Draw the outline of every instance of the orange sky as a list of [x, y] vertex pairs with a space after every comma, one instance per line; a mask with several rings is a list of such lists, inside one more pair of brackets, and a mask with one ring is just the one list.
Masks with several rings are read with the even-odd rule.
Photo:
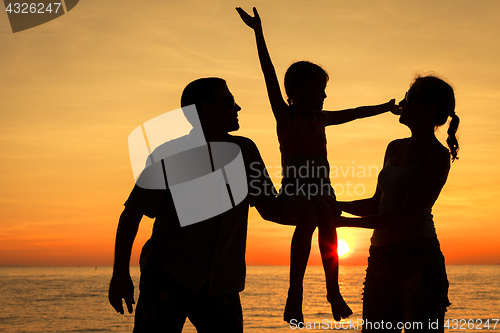
[[[275, 183], [279, 184], [280, 156], [274, 126], [258, 61], [252, 32], [240, 20], [233, 7], [241, 6], [247, 10], [256, 5], [261, 15], [270, 52], [280, 80], [291, 62], [305, 59], [322, 65], [330, 74], [325, 108], [331, 110], [384, 102], [392, 98], [402, 99], [415, 73], [433, 71], [450, 82], [455, 88], [458, 114], [462, 122], [459, 132], [460, 160], [454, 163], [447, 183], [434, 209], [435, 223], [448, 264], [500, 264], [500, 228], [498, 224], [500, 187], [498, 146], [500, 142], [500, 67], [498, 61], [500, 50], [499, 2], [495, 0], [474, 1], [330, 1], [214, 1], [200, 2], [85, 0], [66, 15], [36, 28], [12, 34], [6, 14], [0, 14], [0, 182], [0, 265], [112, 265], [115, 230], [119, 215], [134, 181], [128, 155], [127, 138], [131, 131], [146, 120], [179, 107], [180, 94], [185, 85], [197, 77], [218, 76], [226, 79], [242, 110], [239, 115], [241, 128], [237, 133], [252, 138], [259, 148]], [[390, 113], [327, 129], [329, 163], [340, 172], [331, 182], [344, 186], [344, 193], [337, 187], [339, 200], [352, 200], [372, 196], [376, 185], [376, 173], [368, 174], [368, 168], [381, 167], [385, 146], [393, 139], [408, 136], [410, 132]], [[247, 259], [248, 264], [287, 264], [292, 228], [264, 222], [253, 209], [250, 214]], [[365, 264], [371, 231], [342, 228], [338, 235], [350, 244], [351, 252], [341, 260], [342, 264]], [[132, 264], [137, 264], [140, 248], [150, 234], [153, 221], [144, 217], [134, 249]], [[444, 141], [447, 128], [442, 128], [437, 136]], [[310, 263], [320, 264], [316, 249]], [[356, 174], [365, 167], [366, 177]]]

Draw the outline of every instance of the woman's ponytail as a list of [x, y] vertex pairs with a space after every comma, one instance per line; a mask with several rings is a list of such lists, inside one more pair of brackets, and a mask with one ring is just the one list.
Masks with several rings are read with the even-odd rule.
[[458, 141], [456, 137], [456, 134], [460, 121], [459, 117], [453, 112], [447, 133], [448, 134], [447, 143], [449, 147], [451, 155], [452, 155], [452, 162], [456, 160], [457, 159], [459, 159], [457, 155], [458, 154], [459, 146]]
[[420, 101], [426, 105], [435, 105], [438, 111], [435, 116], [435, 126], [438, 127], [445, 124], [450, 116], [451, 119], [447, 133], [448, 135], [447, 141], [452, 157], [452, 161], [458, 159], [457, 153], [458, 155], [459, 146], [456, 134], [460, 121], [459, 117], [455, 114], [455, 98], [453, 88], [443, 80], [433, 75], [426, 76], [417, 76], [413, 85], [418, 84], [418, 90]]

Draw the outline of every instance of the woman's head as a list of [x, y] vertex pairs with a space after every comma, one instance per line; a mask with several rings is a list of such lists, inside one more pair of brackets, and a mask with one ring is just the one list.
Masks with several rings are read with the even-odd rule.
[[288, 97], [288, 101], [289, 105], [301, 106], [315, 109], [319, 108], [321, 109], [316, 111], [321, 111], [323, 101], [326, 97], [324, 90], [329, 79], [327, 72], [320, 66], [307, 61], [300, 61], [294, 63], [290, 66], [285, 74], [284, 84], [286, 93]]
[[[406, 118], [410, 117], [412, 112], [417, 117], [425, 116], [427, 118], [421, 120], [431, 124], [436, 128], [447, 123], [448, 117], [452, 118], [449, 126], [447, 142], [451, 152], [453, 160], [458, 159], [457, 155], [459, 147], [456, 135], [459, 123], [459, 118], [455, 112], [455, 98], [453, 88], [443, 80], [430, 74], [429, 76], [417, 76], [414, 82], [408, 91], [404, 101], [405, 109], [411, 109], [406, 112]], [[408, 120], [402, 115], [401, 122], [407, 124]]]

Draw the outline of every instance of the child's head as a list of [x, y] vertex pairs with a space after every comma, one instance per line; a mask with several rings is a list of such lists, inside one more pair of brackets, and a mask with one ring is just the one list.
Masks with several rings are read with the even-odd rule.
[[300, 61], [294, 63], [290, 66], [285, 74], [284, 84], [286, 93], [288, 97], [288, 105], [295, 105], [302, 104], [304, 98], [313, 98], [316, 96], [310, 96], [316, 93], [319, 95], [315, 99], [321, 99], [321, 104], [326, 96], [324, 90], [329, 79], [327, 72], [320, 66], [307, 61]]

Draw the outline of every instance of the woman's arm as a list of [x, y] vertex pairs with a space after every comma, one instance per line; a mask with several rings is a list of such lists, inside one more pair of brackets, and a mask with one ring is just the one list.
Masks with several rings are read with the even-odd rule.
[[273, 113], [278, 123], [284, 121], [288, 121], [288, 106], [284, 100], [282, 95], [276, 73], [269, 54], [265, 41], [262, 28], [261, 20], [255, 7], [253, 8], [254, 16], [253, 18], [238, 6], [236, 9], [245, 24], [254, 30], [255, 34], [258, 53], [261, 66], [264, 76], [267, 89], [268, 95]]
[[377, 185], [377, 189], [373, 197], [349, 202], [339, 202], [340, 206], [340, 209], [344, 212], [357, 216], [368, 216], [377, 215], [379, 211], [379, 207], [381, 192]]
[[[363, 199], [350, 202], [339, 202], [342, 210], [343, 211], [353, 215], [360, 216], [370, 216], [379, 214], [379, 208], [382, 192], [377, 184], [376, 192], [372, 198]], [[390, 158], [396, 150], [400, 140], [394, 140], [388, 144], [384, 157], [383, 165], [386, 165]]]
[[450, 157], [449, 153], [442, 149], [436, 149], [428, 154], [424, 161], [418, 176], [413, 183], [400, 209], [394, 212], [372, 216], [356, 218], [339, 217], [335, 222], [338, 227], [346, 226], [351, 227], [357, 227], [373, 229], [406, 229], [410, 227], [419, 220], [424, 213], [433, 203], [437, 198], [442, 188], [446, 182], [450, 166]]
[[263, 219], [269, 221], [279, 224], [283, 225], [296, 226], [297, 222], [292, 220], [288, 217], [286, 215], [280, 207], [276, 199], [270, 200], [264, 203], [258, 203], [255, 207]]
[[398, 106], [395, 103], [395, 99], [393, 99], [388, 102], [383, 104], [370, 106], [363, 106], [352, 109], [349, 109], [337, 111], [323, 111], [326, 117], [326, 125], [336, 125], [346, 123], [354, 120], [373, 116], [390, 111], [394, 114], [398, 115], [400, 111]]

